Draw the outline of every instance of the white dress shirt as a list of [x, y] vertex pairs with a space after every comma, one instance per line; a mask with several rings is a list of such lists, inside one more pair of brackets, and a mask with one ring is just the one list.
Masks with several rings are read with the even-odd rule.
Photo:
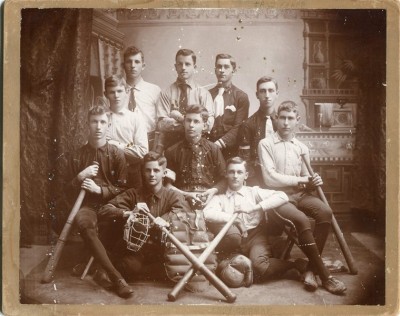
[[261, 140], [258, 146], [258, 154], [260, 161], [264, 182], [268, 188], [281, 190], [288, 194], [292, 194], [299, 191], [298, 184], [302, 177], [310, 175], [309, 174], [306, 167], [301, 158], [301, 154], [305, 154], [305, 158], [309, 160], [309, 151], [308, 147], [293, 137], [291, 140], [284, 141], [279, 135], [277, 131], [272, 137]]
[[110, 111], [110, 119], [107, 137], [109, 143], [117, 145], [119, 148], [123, 149], [128, 160], [130, 157], [135, 158], [143, 158], [148, 151], [148, 143], [147, 132], [143, 121], [137, 111], [133, 112], [125, 108], [124, 108], [117, 113]]
[[144, 119], [147, 132], [153, 132], [156, 128], [157, 117], [156, 116], [156, 109], [161, 90], [157, 85], [147, 82], [142, 79], [134, 86], [134, 95], [136, 103], [136, 109], [143, 119]]
[[263, 211], [257, 211], [248, 214], [244, 213], [240, 213], [238, 217], [242, 220], [247, 230], [253, 229], [259, 225], [265, 215], [264, 211], [278, 207], [282, 205], [288, 201], [288, 197], [284, 192], [262, 189], [257, 186], [254, 187], [244, 186], [238, 191], [233, 191], [228, 188], [226, 192], [227, 193], [215, 195], [206, 206], [203, 211], [205, 219], [210, 222], [219, 223], [227, 223], [234, 213], [235, 205], [240, 205], [249, 204], [255, 207], [258, 203], [261, 207]]

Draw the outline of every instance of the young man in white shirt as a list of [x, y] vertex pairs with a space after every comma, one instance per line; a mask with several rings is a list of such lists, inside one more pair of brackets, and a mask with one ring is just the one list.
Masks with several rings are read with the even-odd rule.
[[[330, 275], [323, 263], [320, 255], [323, 249], [330, 231], [332, 216], [332, 210], [317, 197], [312, 194], [315, 188], [323, 184], [321, 177], [317, 174], [310, 176], [304, 163], [302, 156], [309, 161], [309, 151], [307, 147], [295, 138], [295, 130], [300, 118], [297, 105], [292, 101], [285, 101], [279, 105], [277, 112], [277, 131], [270, 137], [259, 141], [258, 152], [264, 181], [267, 188], [284, 191], [289, 197], [289, 203], [277, 208], [273, 215], [278, 222], [294, 225], [298, 235], [300, 247], [309, 259], [308, 270], [305, 274], [304, 284], [307, 290], [314, 291], [319, 287], [314, 274], [318, 274], [322, 282], [322, 286], [333, 294], [341, 294], [347, 289], [343, 283]], [[316, 222], [314, 232], [312, 232], [310, 222], [307, 216], [314, 218]]]
[[158, 151], [168, 148], [184, 137], [184, 129], [183, 122], [187, 107], [195, 104], [200, 105], [206, 108], [209, 116], [207, 122], [206, 132], [211, 131], [214, 123], [214, 107], [213, 100], [210, 93], [204, 88], [194, 81], [194, 77], [197, 59], [195, 53], [189, 49], [181, 49], [176, 53], [175, 60], [175, 67], [177, 74], [177, 80], [166, 89], [161, 92], [157, 107], [158, 131], [163, 134], [163, 138], [160, 142]]
[[154, 139], [157, 120], [156, 109], [157, 102], [159, 98], [161, 90], [157, 85], [148, 82], [143, 79], [142, 73], [146, 66], [143, 52], [135, 46], [126, 47], [124, 54], [124, 60], [123, 64], [129, 91], [129, 99], [128, 108], [132, 111], [137, 111], [142, 117], [145, 122], [146, 129], [148, 134], [149, 149], [153, 148]]
[[105, 79], [105, 90], [104, 94], [109, 101], [110, 105], [110, 120], [107, 135], [108, 142], [115, 145], [124, 151], [127, 163], [128, 177], [127, 175], [128, 187], [140, 188], [141, 180], [140, 164], [144, 156], [148, 151], [148, 141], [146, 129], [143, 121], [138, 113], [130, 111], [127, 107], [129, 92], [125, 79], [121, 76], [114, 75]]
[[250, 258], [256, 278], [262, 281], [280, 276], [290, 269], [300, 269], [295, 262], [288, 261], [275, 258], [271, 258], [271, 252], [266, 232], [265, 220], [265, 212], [270, 209], [273, 209], [287, 203], [288, 199], [287, 195], [283, 192], [264, 189], [257, 187], [244, 186], [245, 181], [248, 177], [247, 164], [242, 158], [238, 157], [228, 158], [226, 169], [226, 178], [228, 186], [225, 193], [215, 195], [206, 206], [203, 211], [209, 228], [212, 233], [217, 234], [224, 225], [236, 212], [240, 213], [236, 222], [229, 230], [217, 248], [218, 251], [222, 252], [228, 256], [231, 253], [239, 252]]

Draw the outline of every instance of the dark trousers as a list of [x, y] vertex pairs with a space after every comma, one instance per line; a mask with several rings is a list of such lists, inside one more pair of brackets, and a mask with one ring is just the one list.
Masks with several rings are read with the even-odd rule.
[[141, 277], [150, 275], [154, 273], [153, 277], [159, 276], [160, 272], [164, 273], [164, 269], [163, 265], [164, 259], [164, 250], [160, 245], [149, 243], [145, 243], [139, 251], [135, 252], [127, 249], [127, 245], [126, 240], [120, 239], [113, 249], [111, 256], [115, 266], [126, 280], [131, 281]]
[[[251, 260], [255, 274], [260, 276], [264, 274], [269, 267], [270, 262], [269, 258], [272, 255], [264, 225], [260, 225], [255, 228], [248, 231], [248, 237], [242, 238], [241, 233], [236, 225], [232, 225], [216, 249], [218, 251], [227, 256], [232, 253], [241, 253]], [[224, 224], [208, 224], [209, 230], [215, 235], [221, 230]]]
[[97, 224], [97, 209], [93, 207], [87, 205], [82, 207], [78, 212], [75, 218], [75, 222], [84, 241], [89, 250], [98, 263], [107, 273], [112, 281], [115, 281], [121, 278], [121, 275], [113, 265], [109, 258], [106, 250], [99, 238], [97, 232], [98, 227]]
[[328, 236], [330, 232], [330, 228], [332, 219], [332, 209], [324, 203], [318, 198], [306, 192], [302, 192], [300, 193], [289, 196], [289, 202], [275, 209], [275, 213], [279, 216], [275, 216], [274, 212], [268, 211], [268, 217], [278, 222], [283, 224], [285, 223], [294, 226], [298, 235], [302, 233], [306, 230], [311, 230], [311, 225], [308, 217], [314, 218], [315, 222], [314, 237], [319, 251], [321, 254]]

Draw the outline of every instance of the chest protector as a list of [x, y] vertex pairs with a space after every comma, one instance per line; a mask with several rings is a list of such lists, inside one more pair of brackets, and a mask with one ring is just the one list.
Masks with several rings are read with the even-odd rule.
[[[210, 237], [207, 231], [203, 213], [200, 209], [195, 211], [182, 212], [174, 213], [170, 212], [169, 215], [170, 231], [179, 241], [188, 246], [191, 252], [197, 257], [210, 245]], [[177, 283], [191, 267], [191, 263], [176, 247], [171, 241], [166, 241], [165, 258], [164, 264], [168, 278]], [[207, 279], [200, 273], [195, 273], [185, 288], [192, 292], [201, 292], [206, 290], [209, 284]], [[216, 256], [213, 252], [204, 263], [210, 271], [215, 272], [217, 264], [216, 260]]]

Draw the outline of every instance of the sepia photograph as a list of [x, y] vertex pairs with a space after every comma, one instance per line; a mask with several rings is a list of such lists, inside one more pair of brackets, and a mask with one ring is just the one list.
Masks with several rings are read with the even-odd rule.
[[[398, 108], [391, 112], [388, 102], [390, 91], [398, 96], [398, 74], [389, 71], [388, 65], [399, 66], [389, 59], [398, 52], [398, 21], [394, 25], [396, 33], [389, 33], [388, 20], [399, 14], [384, 1], [377, 6], [315, 7], [303, 5], [270, 6], [259, 0], [247, 5], [239, 1], [206, 7], [202, 1], [160, 1], [152, 5], [137, 3], [68, 6], [50, 1], [43, 6], [5, 1], [5, 24], [4, 123], [9, 119], [4, 134], [3, 246], [12, 255], [2, 261], [8, 268], [3, 273], [3, 306], [5, 314], [77, 315], [96, 314], [112, 315], [249, 314], [374, 314], [398, 312], [398, 208], [396, 198], [398, 187], [398, 157], [391, 161], [387, 152], [389, 145], [398, 146]], [[11, 17], [18, 19], [19, 28], [6, 27]]]

